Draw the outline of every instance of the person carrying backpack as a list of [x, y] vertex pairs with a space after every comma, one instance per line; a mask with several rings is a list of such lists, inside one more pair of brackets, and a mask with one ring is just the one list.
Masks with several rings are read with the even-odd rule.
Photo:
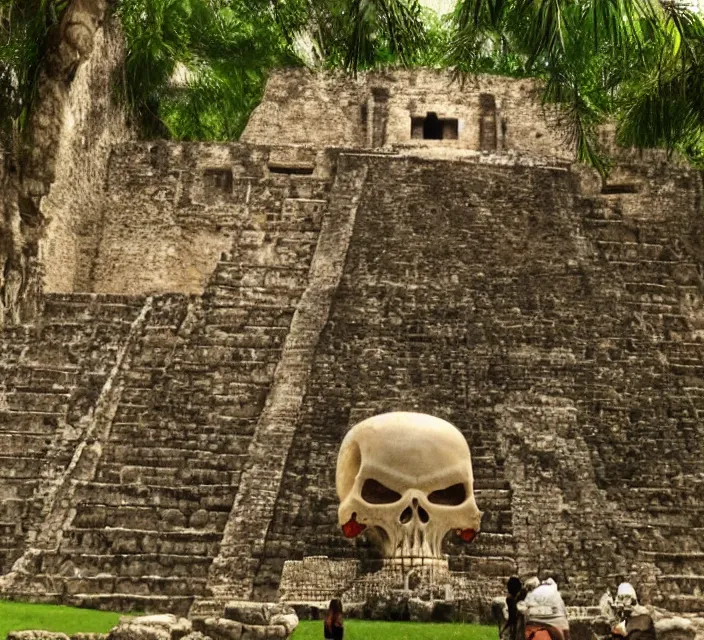
[[565, 605], [554, 580], [550, 578], [528, 593], [525, 599], [517, 605], [519, 611], [525, 616], [525, 640], [569, 640], [569, 624], [567, 618]]

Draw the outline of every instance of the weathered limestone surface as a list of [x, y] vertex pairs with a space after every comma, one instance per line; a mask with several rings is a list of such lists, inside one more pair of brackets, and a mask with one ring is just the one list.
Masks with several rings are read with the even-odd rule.
[[[237, 245], [238, 234], [248, 226], [251, 236], [259, 223], [269, 222], [283, 224], [294, 219], [307, 207], [310, 215], [320, 216], [315, 210], [324, 194], [318, 190], [284, 193], [281, 189], [289, 181], [312, 184], [330, 174], [328, 152], [302, 148], [267, 148], [233, 144], [199, 144], [177, 145], [165, 143], [123, 145], [115, 149], [110, 162], [110, 177], [104, 204], [102, 235], [90, 287], [96, 292], [141, 294], [170, 292], [202, 294], [222, 254]], [[288, 178], [291, 167], [316, 169], [312, 180], [305, 176]], [[260, 208], [253, 214], [253, 206]]]
[[27, 543], [32, 544], [36, 537], [35, 527], [41, 520], [57, 481], [66, 471], [80, 442], [84, 440], [91, 423], [91, 417], [114, 365], [121, 341], [126, 338], [143, 302], [139, 299], [115, 297], [99, 298], [88, 295], [49, 295], [45, 301], [45, 318], [37, 326], [6, 327], [0, 334], [0, 473], [0, 571], [5, 574], [21, 555]]
[[[104, 198], [103, 187], [107, 178], [108, 161], [113, 145], [128, 139], [131, 134], [125, 122], [124, 112], [115, 102], [116, 82], [119, 82], [124, 52], [121, 30], [117, 21], [112, 19], [95, 33], [92, 53], [78, 69], [65, 96], [61, 113], [63, 120], [56, 136], [51, 136], [48, 145], [33, 146], [34, 151], [44, 153], [44, 162], [53, 161], [52, 172], [42, 178], [51, 182], [48, 192], [41, 202], [41, 211], [46, 221], [40, 244], [41, 261], [47, 266], [44, 275], [44, 288], [48, 292], [88, 291], [106, 213], [102, 205]], [[36, 157], [37, 164], [43, 158]]]
[[272, 73], [261, 105], [255, 110], [242, 136], [242, 141], [264, 144], [315, 144], [321, 147], [381, 148], [388, 147], [437, 150], [439, 141], [419, 139], [419, 130], [413, 131], [411, 119], [434, 113], [440, 118], [458, 119], [457, 139], [441, 141], [442, 149], [500, 151], [572, 158], [573, 153], [565, 142], [563, 132], [556, 126], [555, 115], [541, 106], [534, 82], [483, 75], [466, 79], [464, 84], [455, 80], [449, 71], [422, 69], [361, 73], [355, 81], [340, 73], [313, 73], [305, 69], [289, 69]]
[[318, 351], [309, 388], [257, 581], [264, 595], [284, 560], [311, 554], [355, 558], [362, 550], [343, 540], [335, 526], [334, 463], [345, 430], [366, 416], [400, 408], [441, 416], [464, 430], [472, 450], [479, 508], [484, 510], [483, 532], [471, 547], [450, 546], [452, 568], [499, 582], [510, 572], [556, 571], [574, 603], [592, 602], [592, 588], [600, 589], [617, 573], [653, 583], [652, 601], [700, 608], [699, 586], [703, 506], [699, 500], [704, 435], [698, 413], [701, 346], [698, 326], [702, 293], [698, 274], [701, 183], [698, 174], [665, 166], [623, 168], [623, 176], [641, 191], [630, 194], [579, 193], [583, 178], [566, 166], [510, 167], [378, 157], [369, 159], [370, 166], [343, 279]]
[[130, 137], [122, 110], [113, 103], [119, 69], [124, 58], [124, 48], [118, 22], [106, 16], [108, 2], [104, 0], [73, 0], [68, 3], [59, 27], [50, 37], [37, 80], [37, 89], [26, 137], [19, 146], [18, 155], [6, 163], [6, 172], [0, 171], [0, 271], [7, 272], [8, 278], [0, 277], [0, 324], [5, 306], [7, 323], [16, 324], [37, 314], [36, 304], [42, 287], [48, 292], [86, 291], [100, 235], [101, 192], [106, 175], [107, 161], [112, 145]]
[[366, 175], [366, 165], [355, 158], [343, 156], [338, 161], [338, 176], [331, 190], [329, 209], [322, 225], [316, 252], [311, 265], [308, 286], [303, 293], [291, 323], [265, 407], [260, 415], [248, 453], [248, 462], [224, 534], [219, 554], [211, 568], [210, 587], [216, 597], [221, 600], [229, 596], [245, 599], [252, 597], [253, 579], [258, 572], [267, 532], [280, 491], [284, 469], [299, 417], [301, 404], [306, 391], [318, 341], [327, 322], [331, 303], [341, 277], [354, 224], [361, 186]]
[[[295, 129], [286, 118], [339, 83], [336, 79], [308, 80], [297, 72], [287, 84], [277, 75], [247, 134], [251, 140], [263, 136], [265, 117], [279, 138], [276, 145], [125, 144], [114, 149], [102, 204], [85, 215], [101, 222], [77, 251], [94, 255], [70, 286], [92, 288], [97, 294], [49, 294], [39, 323], [5, 327], [0, 334], [0, 571], [16, 573], [0, 581], [1, 594], [101, 607], [186, 614], [194, 600], [204, 608], [229, 596], [275, 599], [284, 561], [312, 556], [359, 561], [362, 572], [379, 565], [364, 541], [349, 542], [337, 531], [334, 479], [337, 450], [347, 429], [368, 416], [394, 410], [420, 411], [446, 419], [461, 429], [472, 448], [477, 504], [484, 513], [480, 538], [468, 547], [449, 540], [450, 567], [479, 600], [501, 592], [508, 574], [554, 571], [570, 604], [591, 604], [605, 586], [629, 578], [646, 602], [689, 613], [704, 610], [704, 461], [704, 259], [701, 175], [682, 166], [624, 161], [603, 186], [596, 175], [565, 162], [525, 156], [528, 151], [562, 155], [520, 84], [481, 79], [494, 92], [498, 141], [521, 154], [478, 152], [493, 136], [486, 98], [440, 99], [443, 78], [414, 73], [362, 78], [316, 112], [315, 129]], [[456, 113], [468, 123], [456, 141], [407, 140], [411, 115], [434, 110], [447, 119]], [[282, 146], [314, 135], [320, 145], [331, 139], [371, 151]], [[290, 115], [275, 107], [290, 98]]]
[[[49, 595], [76, 603], [104, 607], [187, 612], [194, 596], [205, 596], [209, 566], [217, 551], [249, 453], [249, 446], [270, 388], [299, 300], [305, 291], [330, 188], [329, 169], [324, 159], [309, 176], [268, 171], [266, 162], [289, 161], [267, 148], [239, 150], [260, 158], [258, 178], [250, 177], [229, 253], [222, 253], [202, 297], [154, 296], [146, 323], [131, 348], [119, 381], [123, 389], [94, 473], [76, 480], [71, 515], [57, 550], [43, 555], [27, 593], [36, 597]], [[151, 161], [150, 144], [143, 144], [142, 163], [133, 162], [131, 190], [139, 197], [138, 183]], [[289, 343], [287, 349], [311, 359], [308, 331], [291, 332], [301, 344]], [[305, 326], [324, 325], [317, 308]], [[330, 296], [323, 281], [310, 295]], [[171, 146], [174, 165], [183, 159], [178, 145]], [[294, 386], [283, 396], [301, 397], [304, 390]], [[215, 217], [224, 210], [216, 204], [205, 213]], [[334, 216], [328, 226], [333, 238], [338, 231]], [[142, 187], [147, 193], [161, 175]], [[178, 203], [171, 202], [172, 210], [178, 214]], [[232, 164], [217, 169], [231, 171]]]

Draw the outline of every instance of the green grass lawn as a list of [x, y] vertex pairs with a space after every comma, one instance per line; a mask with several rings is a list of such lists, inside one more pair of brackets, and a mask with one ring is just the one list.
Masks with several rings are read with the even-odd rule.
[[[498, 640], [497, 626], [488, 626], [464, 624], [427, 624], [404, 622], [390, 622], [351, 620], [345, 620], [345, 640]], [[323, 621], [300, 621], [299, 626], [292, 636], [292, 640], [323, 640]]]
[[61, 606], [23, 603], [4, 601], [0, 600], [0, 640], [5, 640], [8, 631], [14, 631], [36, 629], [61, 632], [69, 634], [81, 632], [96, 632], [105, 633], [118, 623], [119, 618], [123, 614]]
[[[82, 632], [105, 633], [117, 624], [122, 614], [61, 606], [19, 603], [0, 600], [0, 640], [5, 640], [7, 633], [11, 631], [34, 629], [63, 632], [67, 634]], [[345, 620], [345, 640], [498, 640], [498, 634], [495, 626], [489, 626], [457, 624], [424, 624], [405, 622], [386, 622], [351, 620]], [[293, 640], [323, 640], [322, 621], [313, 621], [303, 620], [293, 635]]]

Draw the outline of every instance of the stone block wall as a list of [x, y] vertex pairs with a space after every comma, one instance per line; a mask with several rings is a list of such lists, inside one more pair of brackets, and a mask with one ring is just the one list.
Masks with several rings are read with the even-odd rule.
[[[294, 313], [308, 285], [308, 272], [317, 247], [321, 224], [327, 208], [331, 166], [317, 166], [315, 154], [281, 153], [264, 148], [238, 150], [268, 159], [267, 174], [246, 180], [245, 207], [231, 211], [216, 202], [202, 210], [231, 233], [229, 250], [219, 255], [202, 296], [164, 295], [151, 298], [145, 321], [128, 352], [116, 382], [120, 391], [93, 470], [72, 480], [73, 496], [54, 548], [45, 549], [23, 594], [102, 608], [187, 612], [194, 598], [206, 595], [210, 565], [217, 554], [242, 475], [251, 457], [251, 443], [268, 396]], [[131, 171], [142, 180], [142, 194], [163, 185], [162, 173], [145, 176], [143, 164], [136, 162]], [[167, 149], [176, 156], [189, 153], [189, 145]], [[173, 215], [186, 214], [171, 203]], [[150, 158], [150, 145], [142, 146], [146, 158]]]
[[696, 273], [700, 267], [701, 182], [697, 173], [665, 165], [622, 167], [618, 183], [607, 185], [602, 194], [568, 166], [510, 166], [381, 157], [371, 159], [345, 270], [316, 359], [265, 551], [257, 582], [261, 598], [273, 592], [282, 561], [312, 555], [373, 558], [361, 542], [346, 542], [336, 529], [335, 456], [346, 429], [369, 415], [392, 410], [424, 411], [448, 420], [464, 431], [473, 452], [478, 506], [485, 511], [483, 530], [475, 544], [465, 547], [450, 539], [451, 566], [501, 590], [500, 583], [511, 573], [554, 572], [572, 603], [590, 603], [603, 587], [632, 576], [656, 602], [675, 603], [667, 594], [680, 593], [692, 608], [701, 607], [699, 560], [703, 548], [689, 528], [699, 529], [704, 506], [699, 497], [704, 436], [697, 414], [701, 344], [697, 326], [703, 286]]
[[266, 224], [268, 215], [279, 216], [277, 222], [295, 221], [301, 215], [320, 216], [318, 202], [325, 194], [313, 188], [287, 193], [284, 187], [291, 181], [302, 186], [329, 178], [332, 165], [327, 153], [308, 148], [273, 148], [234, 144], [174, 144], [160, 142], [127, 144], [116, 147], [111, 157], [109, 178], [102, 205], [100, 243], [89, 284], [90, 290], [103, 293], [173, 293], [202, 294], [223, 253], [229, 252], [240, 232], [249, 225]]
[[[606, 184], [570, 164], [483, 156], [446, 161], [392, 154], [322, 151], [306, 147], [141, 143], [115, 148], [105, 200], [103, 234], [91, 283], [102, 294], [49, 296], [39, 324], [4, 329], [0, 343], [4, 376], [0, 394], [0, 438], [8, 447], [0, 483], [3, 573], [20, 557], [30, 581], [0, 583], [3, 595], [50, 599], [107, 608], [186, 612], [194, 601], [230, 597], [274, 598], [285, 561], [312, 556], [360, 560], [363, 571], [379, 566], [364, 540], [346, 541], [336, 527], [335, 462], [346, 429], [373, 414], [394, 410], [422, 411], [446, 419], [464, 431], [472, 450], [478, 506], [484, 511], [481, 535], [470, 547], [449, 537], [450, 567], [464, 584], [481, 583], [488, 597], [501, 593], [508, 574], [555, 573], [570, 604], [591, 604], [603, 587], [629, 577], [650, 602], [687, 610], [701, 609], [704, 430], [701, 419], [704, 383], [701, 181], [698, 173], [668, 164], [621, 164]], [[50, 493], [58, 477], [64, 490]]]
[[[539, 90], [533, 81], [486, 76], [478, 76], [459, 81], [448, 71], [422, 69], [361, 73], [355, 81], [341, 74], [315, 74], [303, 69], [291, 69], [272, 73], [262, 102], [252, 115], [242, 137], [243, 141], [265, 144], [315, 144], [319, 146], [359, 148], [401, 147], [483, 151], [488, 153], [509, 152], [572, 158], [574, 154], [557, 124], [558, 113], [541, 105]], [[444, 139], [423, 139], [423, 121], [430, 113], [435, 114]]]
[[47, 225], [40, 244], [40, 258], [45, 265], [44, 288], [48, 292], [90, 291], [89, 282], [100, 239], [103, 186], [107, 177], [109, 157], [113, 146], [131, 137], [122, 108], [115, 102], [115, 91], [119, 84], [124, 54], [123, 37], [117, 19], [108, 19], [104, 26], [96, 31], [93, 51], [87, 61], [80, 66], [65, 98], [55, 159], [53, 184], [41, 204], [41, 211], [47, 219]]

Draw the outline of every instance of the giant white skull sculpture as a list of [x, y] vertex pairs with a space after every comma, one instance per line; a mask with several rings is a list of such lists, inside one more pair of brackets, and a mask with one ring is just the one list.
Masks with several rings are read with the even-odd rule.
[[345, 536], [354, 537], [366, 529], [387, 558], [442, 558], [442, 541], [448, 531], [455, 530], [465, 542], [470, 542], [479, 530], [481, 517], [473, 495], [473, 475], [469, 447], [461, 432], [448, 422], [425, 414], [401, 412], [395, 412], [372, 417], [354, 426], [344, 438], [337, 460], [336, 486], [340, 503], [338, 515]]

